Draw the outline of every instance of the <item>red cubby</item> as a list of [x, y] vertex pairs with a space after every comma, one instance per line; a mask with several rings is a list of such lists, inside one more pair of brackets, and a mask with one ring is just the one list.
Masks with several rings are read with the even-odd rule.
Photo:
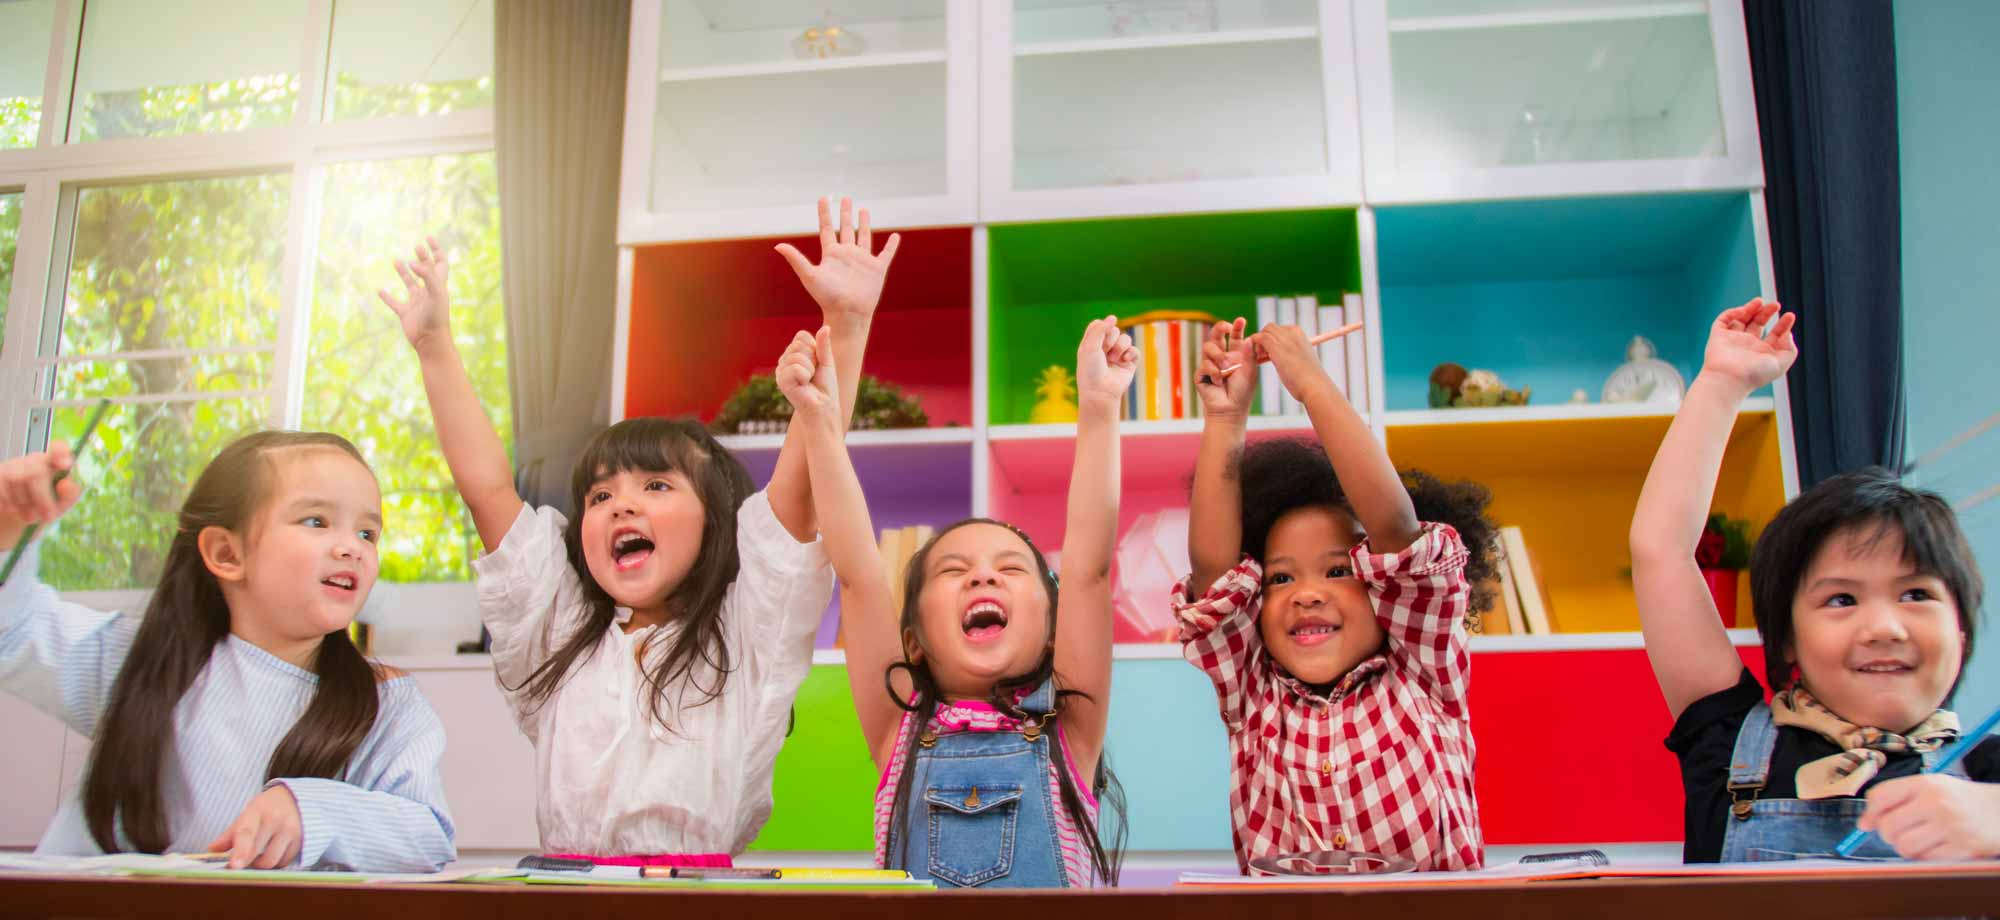
[[[751, 375], [771, 371], [794, 332], [818, 326], [821, 312], [773, 246], [788, 241], [816, 262], [820, 248], [816, 237], [802, 236], [657, 245], [635, 248], [626, 352], [625, 416], [692, 415], [711, 420], [729, 395]], [[971, 425], [971, 230], [961, 227], [905, 231], [872, 330], [864, 371], [919, 398], [933, 426]]]

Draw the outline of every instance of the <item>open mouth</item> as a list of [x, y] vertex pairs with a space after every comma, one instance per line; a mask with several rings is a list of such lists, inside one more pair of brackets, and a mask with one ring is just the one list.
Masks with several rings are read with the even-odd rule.
[[974, 602], [966, 610], [962, 618], [962, 628], [967, 638], [977, 642], [989, 641], [997, 638], [1003, 633], [1009, 619], [1004, 608], [996, 601], [983, 599]]
[[656, 546], [650, 538], [635, 530], [623, 530], [615, 533], [612, 542], [611, 556], [615, 567], [620, 570], [630, 570], [644, 563], [652, 554]]
[[1341, 632], [1341, 625], [1316, 618], [1306, 618], [1293, 625], [1289, 631], [1289, 636], [1295, 644], [1306, 646], [1317, 645], [1331, 640]]
[[356, 590], [359, 581], [353, 574], [344, 572], [332, 575], [322, 579], [320, 583], [325, 587], [340, 592], [352, 592]]

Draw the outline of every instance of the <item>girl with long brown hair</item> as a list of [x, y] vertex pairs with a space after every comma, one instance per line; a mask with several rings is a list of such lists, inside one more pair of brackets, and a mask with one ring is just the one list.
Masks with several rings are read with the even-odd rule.
[[[363, 658], [345, 632], [376, 581], [382, 516], [379, 486], [355, 448], [339, 435], [261, 431], [227, 445], [198, 477], [180, 511], [161, 577], [142, 618], [96, 611], [62, 599], [36, 576], [37, 551], [32, 544], [0, 593], [0, 685], [94, 741], [80, 795], [64, 805], [37, 850], [53, 854], [227, 851], [231, 868], [342, 868], [378, 872], [435, 871], [456, 857], [439, 771], [445, 732], [412, 678]], [[0, 465], [0, 546], [12, 547], [29, 523], [53, 524], [82, 494], [74, 477], [51, 486], [53, 474], [73, 465], [68, 447], [60, 443]]]

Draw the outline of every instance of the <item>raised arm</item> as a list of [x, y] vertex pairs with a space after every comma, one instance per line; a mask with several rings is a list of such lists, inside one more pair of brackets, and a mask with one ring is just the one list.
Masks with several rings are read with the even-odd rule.
[[889, 665], [898, 659], [897, 612], [890, 609], [890, 587], [873, 534], [873, 525], [858, 478], [842, 438], [845, 405], [835, 402], [839, 376], [829, 328], [822, 327], [816, 336], [799, 332], [778, 365], [777, 382], [794, 409], [791, 432], [797, 436], [811, 483], [811, 497], [826, 552], [840, 584], [847, 667], [854, 704], [871, 756], [879, 757], [902, 712], [885, 693], [883, 679]]
[[[1413, 504], [1399, 474], [1381, 442], [1320, 366], [1316, 349], [1297, 326], [1273, 326], [1254, 336], [1256, 347], [1269, 356], [1287, 390], [1302, 403], [1333, 466], [1343, 494], [1367, 536], [1370, 549], [1377, 553], [1397, 553], [1408, 547], [1421, 532]], [[1239, 374], [1255, 373], [1248, 365], [1235, 371]]]
[[[1661, 690], [1675, 719], [1695, 700], [1735, 685], [1743, 667], [1724, 630], [1694, 558], [1728, 441], [1744, 397], [1782, 375], [1798, 355], [1790, 333], [1795, 314], [1779, 315], [1779, 305], [1756, 299], [1721, 314], [1712, 326], [1701, 372], [1689, 388], [1648, 473], [1630, 529], [1634, 584], [1645, 644]], [[1777, 322], [1763, 331], [1775, 315]]]
[[385, 288], [377, 294], [398, 317], [407, 340], [416, 352], [439, 441], [456, 487], [471, 514], [486, 553], [497, 549], [524, 505], [516, 489], [507, 452], [477, 396], [452, 335], [449, 319], [448, 262], [445, 252], [433, 237], [417, 248], [414, 262], [395, 261], [395, 266], [406, 287], [405, 299], [394, 298]]
[[[1192, 571], [1188, 587], [1189, 598], [1198, 600], [1228, 571], [1240, 561], [1242, 550], [1240, 461], [1245, 442], [1249, 409], [1255, 394], [1256, 379], [1242, 317], [1231, 323], [1215, 323], [1208, 332], [1195, 386], [1201, 400], [1204, 423], [1198, 449], [1191, 492], [1188, 545]], [[1250, 369], [1225, 376], [1220, 369], [1233, 366]]]
[[1055, 669], [1067, 688], [1082, 691], [1088, 698], [1074, 698], [1065, 705], [1064, 726], [1080, 769], [1091, 776], [1103, 742], [1110, 693], [1113, 625], [1110, 571], [1117, 537], [1121, 468], [1118, 420], [1122, 398], [1137, 368], [1137, 353], [1129, 336], [1119, 332], [1115, 317], [1108, 316], [1087, 325], [1078, 349], [1076, 377], [1079, 405], [1079, 418], [1060, 567]]
[[[839, 406], [845, 409], [838, 419], [844, 432], [854, 406], [872, 319], [882, 293], [888, 269], [900, 244], [900, 234], [891, 234], [879, 255], [874, 252], [869, 210], [860, 208], [857, 221], [851, 199], [843, 197], [839, 203], [839, 223], [834, 223], [829, 199], [821, 198], [818, 203], [820, 262], [816, 266], [792, 245], [781, 242], [775, 248], [797, 274], [803, 286], [821, 308], [823, 324], [830, 329], [833, 358], [841, 370]], [[804, 453], [787, 434], [767, 490], [775, 516], [801, 542], [812, 539], [816, 526]]]

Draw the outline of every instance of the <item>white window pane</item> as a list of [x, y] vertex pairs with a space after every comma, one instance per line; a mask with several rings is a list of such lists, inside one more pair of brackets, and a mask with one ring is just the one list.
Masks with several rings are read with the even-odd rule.
[[378, 288], [403, 291], [391, 260], [412, 258], [412, 246], [433, 234], [449, 251], [453, 331], [479, 397], [506, 444], [512, 441], [500, 268], [499, 202], [492, 153], [337, 164], [327, 169], [303, 407], [305, 428], [337, 432], [353, 440], [374, 468], [382, 489], [386, 521], [382, 544], [382, 579], [396, 581], [460, 580], [470, 577], [469, 561], [479, 553], [477, 538], [439, 449], [416, 361], [395, 317], [374, 295]]
[[35, 146], [39, 127], [44, 83], [54, 16], [54, 0], [0, 0], [0, 149]]
[[[163, 349], [211, 349], [266, 345], [275, 342], [290, 181], [288, 174], [187, 180], [81, 189], [78, 193], [72, 253], [56, 355], [67, 355]], [[171, 392], [163, 378], [142, 388], [141, 392]]]
[[[177, 529], [176, 515], [188, 489], [204, 466], [232, 439], [263, 427], [269, 402], [261, 398], [111, 405], [74, 473], [85, 490], [79, 503], [60, 520], [41, 549], [40, 579], [59, 590], [121, 589], [156, 585], [169, 543]], [[51, 438], [75, 443], [92, 410], [87, 406], [55, 409]]]
[[334, 14], [331, 71], [335, 77], [331, 112], [334, 119], [438, 114], [493, 105], [493, 59], [494, 13], [492, 0], [434, 0], [416, 5], [399, 0], [337, 0]]
[[287, 123], [297, 101], [299, 63], [303, 54], [304, 0], [91, 0], [86, 12], [76, 77], [74, 139], [82, 141], [120, 137], [222, 132]]

